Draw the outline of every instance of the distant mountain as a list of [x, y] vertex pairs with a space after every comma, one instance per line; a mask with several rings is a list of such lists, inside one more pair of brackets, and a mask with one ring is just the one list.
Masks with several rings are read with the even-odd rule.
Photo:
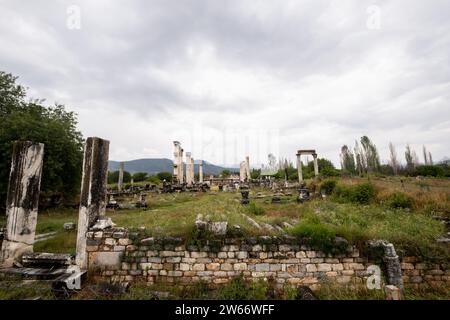
[[[172, 160], [165, 158], [157, 158], [153, 159], [139, 159], [135, 160], [125, 161], [124, 164], [125, 171], [132, 173], [141, 172], [145, 172], [150, 175], [154, 175], [160, 172], [173, 172], [173, 164]], [[223, 170], [227, 169], [233, 172], [239, 172], [239, 169], [233, 168], [229, 168], [217, 166], [206, 161], [203, 161], [203, 171], [204, 175], [215, 175], [220, 174]], [[109, 171], [115, 171], [119, 170], [119, 161], [109, 160]], [[198, 172], [198, 164], [194, 164], [194, 170], [197, 175]], [[186, 166], [183, 162], [185, 171]]]

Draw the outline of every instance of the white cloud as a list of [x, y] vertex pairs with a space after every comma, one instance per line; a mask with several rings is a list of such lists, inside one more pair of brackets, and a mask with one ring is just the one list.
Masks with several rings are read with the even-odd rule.
[[[388, 158], [387, 145], [392, 140], [401, 158], [405, 143], [411, 143], [418, 153], [425, 143], [436, 161], [449, 155], [450, 107], [449, 21], [446, 14], [450, 9], [448, 1], [377, 1], [380, 11], [380, 30], [370, 30], [366, 27], [368, 7], [373, 1], [246, 1], [232, 0], [221, 3], [209, 1], [133, 1], [125, 3], [105, 1], [44, 1], [26, 2], [2, 1], [0, 16], [0, 58], [3, 70], [20, 76], [20, 81], [29, 87], [29, 95], [65, 104], [79, 114], [79, 127], [85, 136], [99, 136], [111, 140], [110, 159], [121, 160], [148, 157], [172, 157], [172, 140], [180, 140], [186, 150], [191, 150], [194, 157], [221, 164], [237, 164], [248, 152], [254, 164], [263, 161], [267, 150], [293, 159], [298, 148], [316, 148], [319, 154], [338, 163], [341, 144], [353, 145], [355, 139], [367, 134], [377, 144], [384, 159]], [[68, 5], [78, 5], [81, 9], [81, 30], [69, 30], [66, 25]], [[269, 134], [272, 140], [260, 138]]]

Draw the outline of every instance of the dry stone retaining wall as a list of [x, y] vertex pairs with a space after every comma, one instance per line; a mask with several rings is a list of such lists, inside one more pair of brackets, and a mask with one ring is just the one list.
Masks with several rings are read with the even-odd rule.
[[[201, 280], [217, 285], [226, 283], [232, 278], [241, 274], [248, 279], [271, 279], [281, 286], [285, 284], [304, 285], [317, 289], [322, 281], [329, 281], [341, 284], [351, 284], [364, 283], [368, 277], [367, 267], [372, 264], [353, 247], [347, 254], [331, 256], [298, 243], [297, 238], [285, 237], [281, 238], [269, 237], [238, 239], [209, 240], [206, 246], [186, 245], [182, 238], [147, 238], [141, 239], [137, 233], [129, 232], [121, 227], [107, 231], [87, 232], [87, 247], [89, 263], [89, 268], [99, 272], [97, 276], [104, 280], [110, 280], [115, 282], [130, 281], [139, 281], [188, 284]], [[450, 285], [450, 270], [446, 264], [431, 264], [421, 263], [416, 257], [405, 257], [401, 264], [404, 275], [403, 279], [406, 287], [411, 286], [417, 287], [425, 284], [438, 285], [443, 284]]]

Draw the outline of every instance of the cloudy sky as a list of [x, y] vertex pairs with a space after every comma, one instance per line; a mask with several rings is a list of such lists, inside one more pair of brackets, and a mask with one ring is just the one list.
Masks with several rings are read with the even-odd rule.
[[186, 152], [191, 150], [195, 159], [201, 158], [219, 164], [237, 164], [248, 154], [255, 167], [265, 160], [268, 152], [294, 160], [296, 150], [315, 148], [320, 155], [339, 163], [339, 148], [344, 144], [353, 145], [356, 138], [367, 135], [378, 145], [382, 160], [388, 160], [388, 142], [393, 141], [401, 158], [408, 142], [421, 154], [422, 145], [426, 145], [437, 161], [450, 154], [450, 2], [446, 0], [414, 1], [401, 0], [278, 1], [262, 0], [104, 1], [0, 0], [0, 69], [19, 76], [19, 82], [28, 87], [30, 97], [45, 98], [48, 104], [61, 103], [78, 114], [79, 128], [85, 136], [97, 136], [111, 140], [110, 159], [119, 160], [152, 157], [172, 157], [172, 140], [180, 140]]

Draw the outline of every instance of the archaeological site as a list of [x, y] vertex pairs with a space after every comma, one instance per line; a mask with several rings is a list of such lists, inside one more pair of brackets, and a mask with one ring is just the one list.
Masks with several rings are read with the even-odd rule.
[[195, 0], [175, 1], [23, 1], [3, 0], [0, 6], [0, 310], [22, 316], [97, 317], [84, 309], [90, 305], [103, 318], [131, 317], [136, 313], [152, 319], [299, 318], [330, 313], [331, 317], [410, 317], [406, 313], [447, 311], [450, 298], [450, 32], [450, 1], [386, 1], [240, 0], [216, 1]]

